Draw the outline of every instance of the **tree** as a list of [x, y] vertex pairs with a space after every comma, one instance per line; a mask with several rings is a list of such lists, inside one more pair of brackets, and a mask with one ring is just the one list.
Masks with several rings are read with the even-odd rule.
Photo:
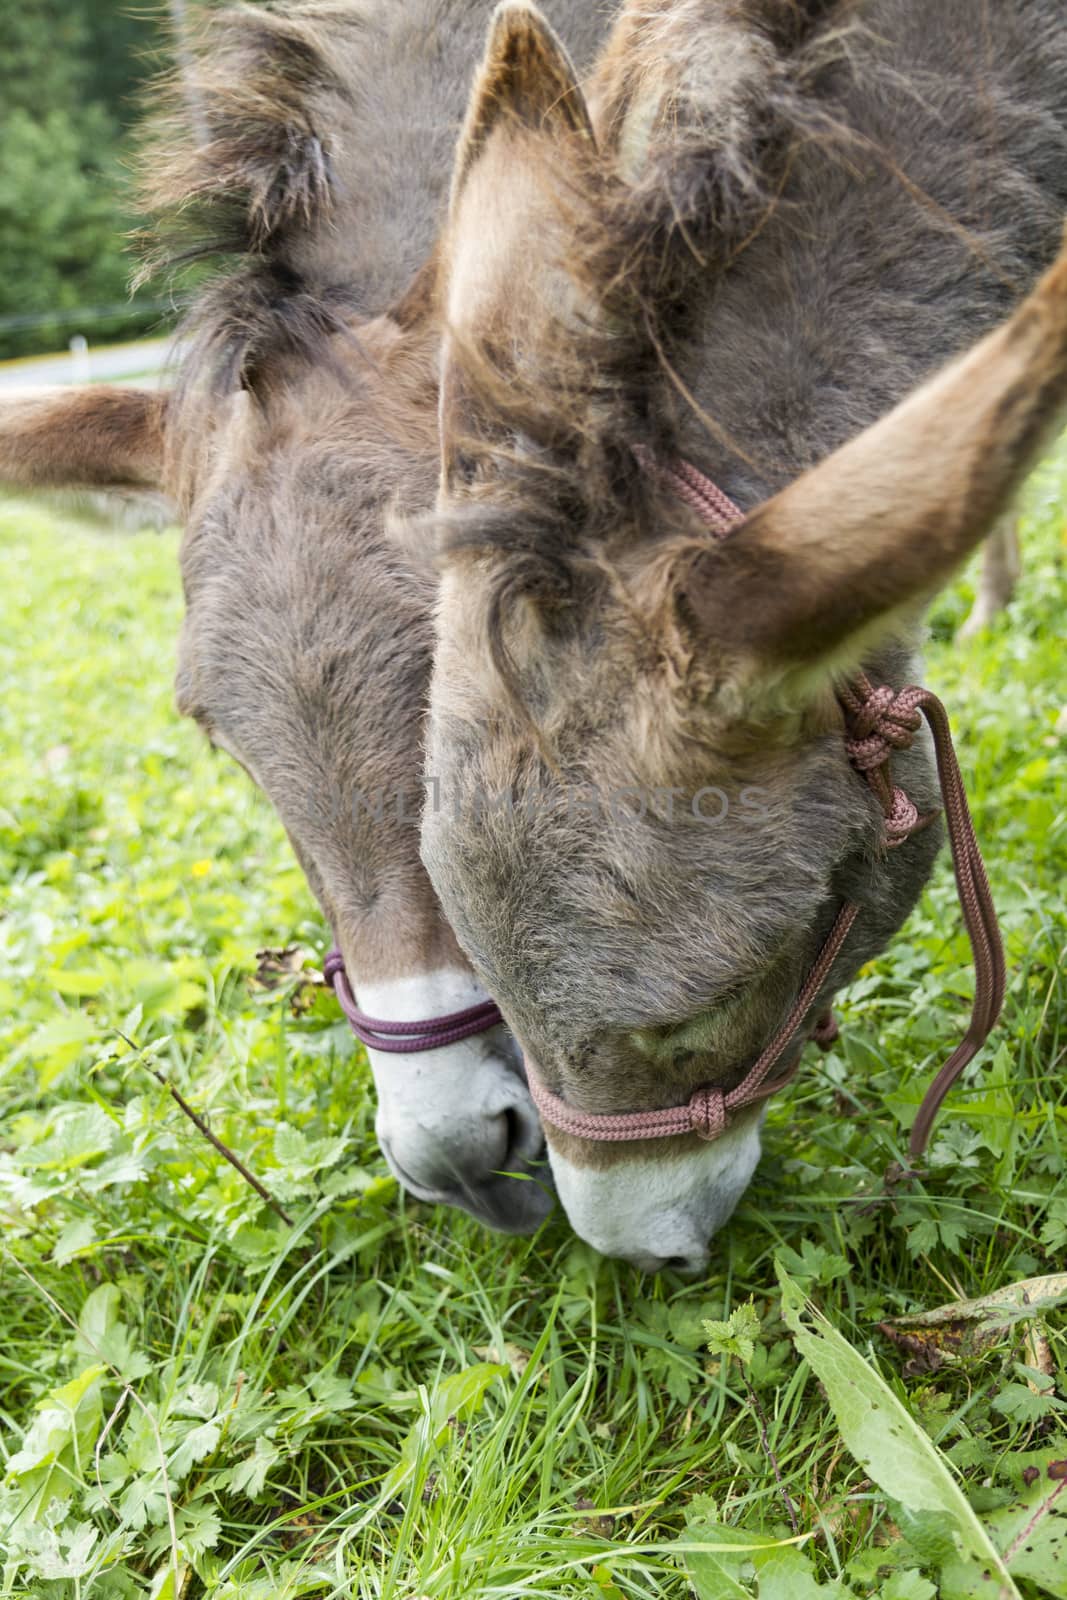
[[[126, 163], [130, 143], [123, 130], [136, 118], [138, 89], [157, 63], [164, 36], [159, 18], [123, 12], [112, 0], [36, 0], [33, 6], [16, 7], [4, 22], [4, 49], [0, 57], [0, 256], [0, 357], [57, 348], [78, 331], [104, 339], [131, 336], [154, 324], [155, 312], [130, 315], [127, 287], [130, 269], [124, 239], [134, 224]], [[99, 314], [73, 321], [68, 314], [83, 310]]]

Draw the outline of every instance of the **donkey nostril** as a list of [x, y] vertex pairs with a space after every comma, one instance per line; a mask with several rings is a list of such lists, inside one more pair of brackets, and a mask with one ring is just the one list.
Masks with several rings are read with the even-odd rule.
[[695, 1249], [689, 1253], [680, 1253], [669, 1256], [629, 1255], [624, 1258], [641, 1271], [650, 1275], [669, 1270], [687, 1276], [693, 1276], [705, 1268], [708, 1257], [708, 1250]]
[[514, 1108], [508, 1108], [503, 1113], [505, 1140], [502, 1170], [509, 1170], [525, 1164], [522, 1153], [523, 1127], [520, 1116]]
[[532, 1113], [526, 1113], [520, 1106], [510, 1105], [498, 1113], [502, 1138], [502, 1155], [494, 1170], [508, 1172], [527, 1172], [531, 1162], [539, 1160], [544, 1154], [544, 1139], [540, 1123]]
[[691, 1274], [700, 1270], [704, 1264], [705, 1256], [695, 1254], [689, 1255], [674, 1255], [666, 1258], [663, 1263], [664, 1270], [672, 1270], [684, 1274]]

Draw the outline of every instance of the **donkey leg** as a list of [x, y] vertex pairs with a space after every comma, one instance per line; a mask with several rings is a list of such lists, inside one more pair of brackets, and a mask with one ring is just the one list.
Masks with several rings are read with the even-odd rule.
[[1005, 608], [1012, 596], [1021, 572], [1021, 554], [1016, 519], [1009, 515], [999, 522], [985, 543], [978, 589], [971, 611], [959, 630], [959, 639], [972, 637], [987, 627], [998, 613]]

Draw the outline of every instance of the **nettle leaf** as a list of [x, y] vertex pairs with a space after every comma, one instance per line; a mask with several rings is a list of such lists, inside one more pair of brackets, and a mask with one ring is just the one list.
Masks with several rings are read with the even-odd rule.
[[110, 1151], [120, 1133], [117, 1126], [98, 1105], [78, 1105], [59, 1107], [53, 1120], [51, 1132], [41, 1140], [20, 1153], [20, 1164], [23, 1169], [61, 1174], [81, 1167]]
[[779, 1268], [783, 1317], [792, 1332], [798, 1350], [821, 1381], [846, 1447], [877, 1485], [914, 1518], [930, 1518], [949, 1543], [963, 1568], [988, 1585], [982, 1574], [994, 1572], [1006, 1597], [1019, 1600], [1018, 1592], [1000, 1556], [957, 1483], [944, 1457], [880, 1376], [806, 1300], [798, 1288]]
[[704, 1320], [704, 1330], [709, 1352], [720, 1357], [735, 1356], [745, 1365], [751, 1362], [761, 1328], [760, 1319], [751, 1300], [734, 1310], [726, 1321]]
[[281, 1171], [272, 1177], [273, 1185], [282, 1196], [296, 1198], [296, 1192], [306, 1187], [317, 1174], [334, 1166], [342, 1159], [348, 1149], [348, 1140], [340, 1136], [312, 1140], [299, 1130], [282, 1123], [277, 1129], [274, 1140], [274, 1157]]

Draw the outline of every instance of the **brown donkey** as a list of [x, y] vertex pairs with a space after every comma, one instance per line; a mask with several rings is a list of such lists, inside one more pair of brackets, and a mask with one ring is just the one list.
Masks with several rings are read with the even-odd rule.
[[[433, 570], [389, 534], [389, 513], [426, 512], [436, 491], [436, 333], [418, 276], [439, 228], [455, 140], [491, 8], [485, 0], [305, 4], [282, 14], [246, 8], [214, 17], [198, 65], [200, 100], [211, 138], [197, 147], [180, 113], [163, 126], [148, 165], [152, 203], [181, 228], [173, 252], [231, 255], [231, 263], [196, 296], [175, 391], [166, 395], [102, 388], [17, 399], [0, 408], [0, 479], [23, 485], [165, 490], [186, 528], [180, 553], [187, 608], [179, 652], [177, 703], [247, 770], [274, 803], [337, 939], [362, 1010], [395, 1025], [465, 1009], [486, 998], [450, 930], [418, 858], [423, 723], [430, 666]], [[512, 1040], [500, 1025], [490, 1032], [412, 1054], [368, 1048], [378, 1092], [380, 1145], [398, 1178], [419, 1197], [456, 1204], [497, 1227], [523, 1232], [537, 1225], [552, 1203], [541, 1184], [524, 1179], [544, 1145]], [[597, 23], [576, 0], [553, 7], [579, 54], [589, 54]]]
[[[428, 759], [444, 801], [424, 814], [423, 857], [461, 942], [522, 1043], [550, 1121], [548, 1148], [559, 1194], [577, 1231], [601, 1249], [647, 1267], [699, 1268], [759, 1159], [761, 1107], [723, 1108], [791, 1013], [821, 950], [835, 952], [780, 1064], [788, 1068], [826, 999], [888, 941], [916, 899], [937, 851], [936, 827], [888, 850], [883, 808], [849, 763], [837, 686], [862, 664], [877, 685], [910, 682], [920, 606], [990, 530], [1067, 400], [1067, 256], [998, 331], [994, 331], [1056, 255], [1067, 201], [1067, 10], [1056, 0], [638, 0], [626, 7], [587, 97], [539, 13], [521, 4], [499, 9], [457, 159], [443, 269], [448, 323], [442, 371], [443, 474], [437, 516], [444, 559]], [[596, 1117], [680, 1106], [703, 1104], [705, 1137], [624, 1138]], [[893, 760], [894, 779], [926, 815], [939, 800], [926, 733]], [[729, 496], [748, 516], [726, 539], [709, 528]], [[844, 902], [860, 908], [842, 948], [827, 939]]]

